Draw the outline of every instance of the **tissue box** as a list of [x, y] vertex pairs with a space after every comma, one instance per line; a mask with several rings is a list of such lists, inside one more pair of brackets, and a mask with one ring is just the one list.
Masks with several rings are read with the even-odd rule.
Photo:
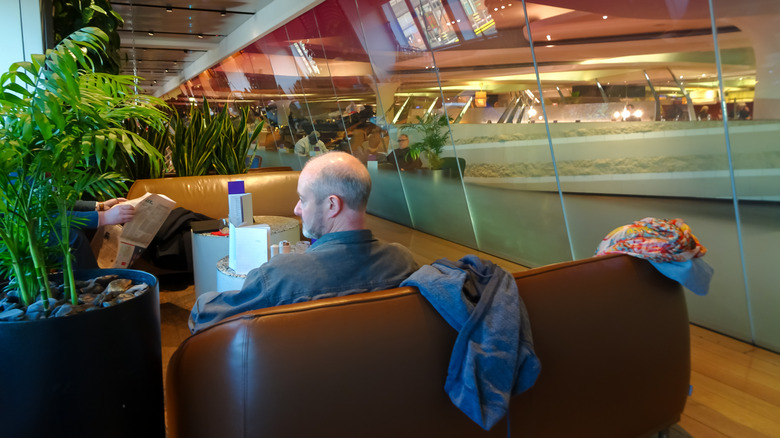
[[267, 262], [269, 258], [269, 250], [270, 226], [263, 224], [236, 227], [231, 223], [229, 226], [230, 231], [229, 240], [229, 259], [228, 266], [238, 274], [245, 275], [251, 270]]

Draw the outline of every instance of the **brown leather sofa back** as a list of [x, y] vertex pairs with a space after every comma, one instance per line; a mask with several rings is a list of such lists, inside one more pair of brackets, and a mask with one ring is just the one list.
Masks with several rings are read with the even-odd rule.
[[[169, 437], [507, 437], [507, 421], [499, 422], [490, 432], [482, 430], [452, 404], [443, 390], [449, 359], [456, 333], [414, 288], [402, 288], [264, 309], [236, 316], [188, 338], [174, 354], [167, 369], [166, 400]], [[559, 264], [515, 274], [517, 285], [528, 309], [537, 353], [542, 363], [542, 373], [533, 388], [511, 400], [509, 437], [639, 437], [648, 435], [678, 422], [686, 400], [689, 378], [689, 327], [682, 287], [659, 274], [648, 262], [625, 256], [609, 256]]]
[[234, 175], [212, 175], [135, 180], [127, 195], [129, 200], [143, 195], [147, 192], [163, 194], [177, 202], [176, 206], [197, 212], [213, 218], [223, 218], [228, 216], [228, 198], [227, 181], [244, 180], [245, 191], [252, 194], [254, 215], [294, 216], [293, 211], [298, 200], [297, 186], [299, 171], [272, 171]]

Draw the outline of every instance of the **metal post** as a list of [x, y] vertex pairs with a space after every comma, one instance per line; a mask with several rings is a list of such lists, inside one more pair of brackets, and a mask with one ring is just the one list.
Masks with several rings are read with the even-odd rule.
[[658, 121], [661, 120], [661, 105], [660, 100], [651, 81], [650, 80], [649, 76], [646, 71], [643, 71], [645, 77], [652, 93], [655, 101], [655, 116], [654, 120]]
[[604, 103], [609, 103], [608, 98], [601, 84], [598, 79], [596, 79], [596, 83], [604, 101]]
[[675, 75], [668, 66], [667, 69], [676, 83], [680, 89], [682, 93], [686, 98], [688, 108], [688, 112], [689, 120], [691, 121], [695, 120], [695, 110], [693, 106], [692, 100], [689, 94], [685, 89], [682, 83]]

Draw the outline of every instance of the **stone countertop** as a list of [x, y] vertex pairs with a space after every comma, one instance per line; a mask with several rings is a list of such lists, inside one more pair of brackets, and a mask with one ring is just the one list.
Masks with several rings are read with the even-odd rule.
[[253, 216], [253, 220], [255, 224], [266, 224], [270, 226], [272, 233], [282, 232], [299, 227], [299, 221], [295, 218], [280, 216], [272, 216], [260, 215], [258, 216]]
[[243, 279], [247, 278], [245, 274], [238, 274], [236, 271], [229, 267], [229, 258], [230, 257], [226, 256], [222, 258], [217, 262], [217, 267], [218, 271], [222, 273], [231, 277], [239, 278]]

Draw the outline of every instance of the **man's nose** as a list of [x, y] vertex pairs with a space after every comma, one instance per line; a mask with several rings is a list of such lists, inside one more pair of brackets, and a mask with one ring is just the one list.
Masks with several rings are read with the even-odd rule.
[[294, 214], [297, 216], [301, 216], [301, 204], [300, 199], [296, 204], [295, 208], [294, 209]]

